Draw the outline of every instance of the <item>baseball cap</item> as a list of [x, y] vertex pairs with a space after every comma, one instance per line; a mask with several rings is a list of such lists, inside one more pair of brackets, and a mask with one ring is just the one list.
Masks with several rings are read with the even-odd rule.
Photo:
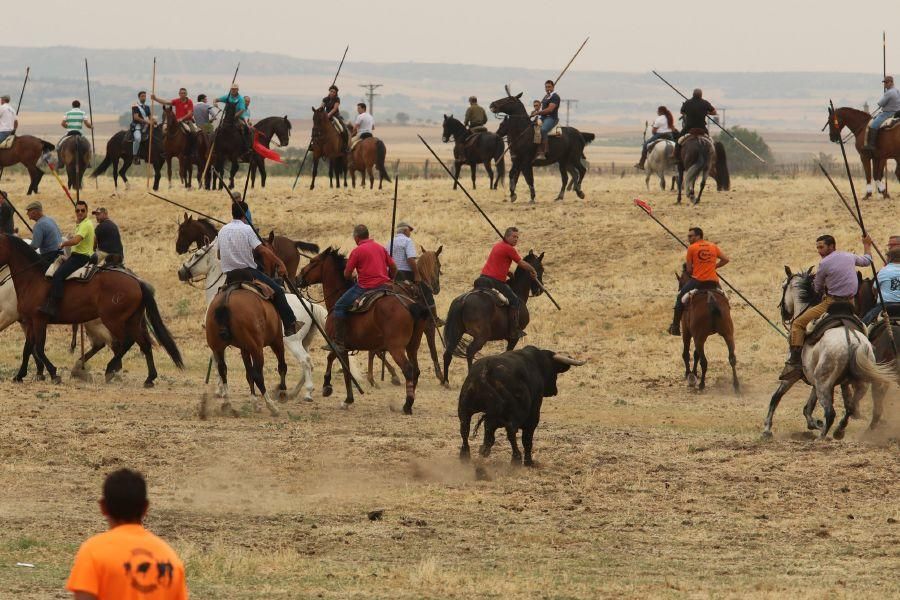
[[410, 231], [414, 231], [414, 227], [408, 223], [404, 221], [402, 221], [397, 224], [397, 229], [406, 228], [410, 230]]
[[38, 201], [33, 201], [26, 206], [26, 211], [35, 210], [43, 210], [42, 203]]
[[99, 207], [94, 210], [93, 210], [91, 214], [97, 215], [99, 213], [108, 213], [107, 209], [104, 207]]

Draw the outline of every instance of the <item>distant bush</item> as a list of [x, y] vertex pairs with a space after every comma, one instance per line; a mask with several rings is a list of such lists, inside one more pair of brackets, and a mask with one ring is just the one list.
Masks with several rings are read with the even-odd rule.
[[725, 148], [730, 173], [758, 175], [767, 172], [774, 162], [774, 157], [769, 147], [761, 136], [757, 132], [737, 126], [728, 128], [728, 131], [766, 161], [766, 165], [761, 163], [745, 149], [741, 147], [734, 139], [722, 132], [714, 139], [722, 143]]
[[403, 126], [407, 125], [410, 120], [410, 116], [404, 112], [399, 112], [395, 115], [395, 119], [398, 124]]

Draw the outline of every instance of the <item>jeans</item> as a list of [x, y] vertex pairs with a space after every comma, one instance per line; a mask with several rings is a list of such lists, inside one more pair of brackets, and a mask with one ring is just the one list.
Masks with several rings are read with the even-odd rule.
[[[874, 307], [867, 312], [861, 319], [865, 325], [869, 325], [876, 320], [876, 319], [882, 312], [882, 307], [881, 303], [876, 303]], [[899, 315], [900, 315], [900, 303], [892, 302], [886, 303], [889, 316], [893, 317]]]
[[348, 314], [348, 311], [356, 300], [358, 298], [368, 291], [357, 284], [354, 284], [340, 297], [334, 307], [333, 312], [334, 317], [339, 318], [347, 318]]
[[551, 117], [553, 116], [546, 115], [541, 117], [542, 121], [541, 128], [541, 134], [542, 140], [546, 138], [550, 131], [551, 131], [556, 127], [558, 123], [558, 119]]
[[869, 126], [870, 130], [877, 130], [883, 122], [890, 118], [894, 116], [893, 110], [888, 112], [882, 112], [874, 117], [873, 117]]
[[273, 289], [274, 293], [272, 302], [282, 321], [283, 326], [286, 328], [292, 325], [297, 321], [293, 311], [287, 301], [286, 295], [281, 286], [270, 277], [258, 269], [250, 269], [254, 278], [264, 283]]
[[496, 290], [503, 294], [509, 301], [510, 308], [518, 308], [521, 304], [521, 300], [511, 288], [504, 282], [481, 274], [476, 280], [474, 286], [476, 288], [491, 288]]
[[1, 132], [0, 133], [0, 142], [4, 141], [6, 139], [13, 134], [13, 131], [3, 131]]
[[143, 133], [142, 128], [134, 128], [132, 131], [132, 153], [135, 157], [139, 156], [141, 142]]
[[73, 253], [66, 261], [62, 263], [52, 277], [49, 297], [56, 301], [61, 300], [64, 294], [64, 284], [67, 277], [88, 263], [91, 257], [87, 255]]
[[649, 146], [655, 141], [659, 139], [672, 139], [672, 135], [669, 131], [665, 133], [656, 133], [651, 135], [646, 141], [643, 145], [643, 152], [646, 153]]
[[683, 309], [683, 299], [684, 295], [691, 291], [699, 288], [700, 282], [694, 278], [690, 278], [687, 283], [683, 285], [679, 291], [676, 299], [675, 308], [677, 310]]

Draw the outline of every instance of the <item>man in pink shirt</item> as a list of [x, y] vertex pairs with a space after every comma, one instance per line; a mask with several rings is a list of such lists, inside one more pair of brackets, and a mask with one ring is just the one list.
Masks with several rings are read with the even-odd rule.
[[348, 311], [355, 301], [366, 292], [391, 283], [396, 272], [396, 265], [384, 247], [369, 238], [369, 231], [365, 225], [358, 225], [354, 228], [353, 237], [357, 246], [350, 254], [344, 272], [344, 277], [350, 281], [355, 270], [357, 274], [357, 281], [340, 298], [335, 305], [332, 314], [335, 325], [335, 337], [334, 342], [339, 351], [345, 351]]

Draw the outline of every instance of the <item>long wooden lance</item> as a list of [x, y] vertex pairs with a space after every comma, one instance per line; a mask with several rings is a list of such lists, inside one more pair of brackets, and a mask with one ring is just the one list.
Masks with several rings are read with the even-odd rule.
[[158, 199], [198, 215], [209, 220], [223, 225], [227, 224], [226, 222], [216, 218], [197, 210], [164, 197], [151, 191], [148, 194]]
[[[850, 206], [846, 199], [836, 185], [832, 178], [820, 161], [818, 165], [823, 174], [825, 175], [832, 187], [837, 194], [842, 203], [853, 218], [857, 225], [862, 226], [858, 216]], [[873, 247], [885, 265], [887, 264], [887, 260], [873, 240]]]
[[[741, 147], [752, 155], [763, 164], [767, 162], [742, 142], [733, 134], [724, 127], [716, 120], [707, 115], [707, 120], [714, 124], [737, 143]], [[652, 73], [656, 76], [685, 100], [689, 98], [686, 96], [657, 72], [653, 69]]]
[[0, 191], [0, 194], [2, 194], [5, 201], [19, 218], [23, 223], [30, 233], [33, 231], [31, 226], [10, 200], [6, 192]]
[[[89, 117], [91, 125], [91, 145], [92, 149], [91, 156], [91, 167], [93, 170], [93, 162], [96, 149], [94, 129], [94, 123], [92, 111], [92, 102], [88, 62], [87, 58], [84, 59], [85, 65], [85, 69], [87, 89], [87, 94], [89, 113]], [[95, 178], [95, 185], [96, 189], [99, 189], [99, 183], [97, 178]]]
[[[389, 234], [390, 243], [389, 244], [389, 256], [393, 259], [393, 253], [396, 223], [396, 219], [398, 198], [399, 176], [398, 170], [395, 170], [394, 185], [394, 191], [392, 207], [392, 213], [391, 224]], [[384, 381], [385, 377], [385, 357], [383, 352], [381, 355], [381, 380]]]
[[[223, 119], [221, 117], [215, 129], [213, 138], [200, 179], [201, 181], [205, 181], [206, 174], [209, 168], [211, 160], [214, 150], [218, 132], [222, 124]], [[232, 80], [231, 85], [234, 85], [240, 66], [240, 62], [238, 62]], [[229, 87], [229, 94], [230, 92], [230, 85]]]
[[[883, 79], [887, 79], [886, 64], [886, 33], [883, 29]], [[883, 81], [884, 85], [885, 92], [887, 88], [886, 86], [886, 82]]]
[[[25, 90], [29, 79], [30, 71], [30, 66], [27, 66], [25, 75], [22, 87], [20, 93], [15, 111], [15, 119], [17, 120], [21, 108]], [[0, 165], [0, 179], [2, 179], [4, 168]]]
[[345, 47], [345, 51], [340, 62], [337, 70], [332, 82], [332, 86], [336, 85], [336, 83], [343, 65], [347, 54], [349, 50], [349, 44]]
[[[760, 316], [778, 333], [787, 340], [789, 336], [774, 323], [751, 302], [737, 289], [719, 273], [718, 278], [726, 285]], [[652, 213], [652, 210], [649, 204], [636, 198], [633, 203], [638, 207], [682, 246], [687, 249], [688, 245]]]
[[[443, 161], [421, 135], [416, 135], [446, 172], [466, 196], [502, 240], [504, 237], [501, 231], [496, 226], [465, 187], [451, 171]], [[531, 280], [545, 293], [548, 298], [558, 310], [562, 310], [560, 306], [540, 280], [535, 278]]]
[[[869, 261], [873, 277], [873, 284], [877, 292], [882, 311], [883, 317], [887, 325], [886, 329], [889, 337], [894, 355], [894, 366], [900, 373], [900, 362], [897, 361], [898, 355], [897, 346], [889, 313], [883, 297], [881, 286], [878, 285], [877, 272], [873, 261]], [[850, 169], [845, 147], [844, 143], [841, 137], [840, 147], [854, 202], [858, 218], [858, 222], [863, 238], [868, 236], [864, 223], [861, 209]], [[829, 99], [829, 104], [831, 108], [832, 116], [834, 113], [834, 107], [833, 102]]]
[[150, 189], [150, 169], [152, 158], [152, 150], [154, 134], [154, 105], [156, 78], [156, 56], [153, 59], [151, 95], [150, 113], [149, 118], [149, 130], [148, 151], [147, 162], [145, 166], [146, 180], [146, 187]]

